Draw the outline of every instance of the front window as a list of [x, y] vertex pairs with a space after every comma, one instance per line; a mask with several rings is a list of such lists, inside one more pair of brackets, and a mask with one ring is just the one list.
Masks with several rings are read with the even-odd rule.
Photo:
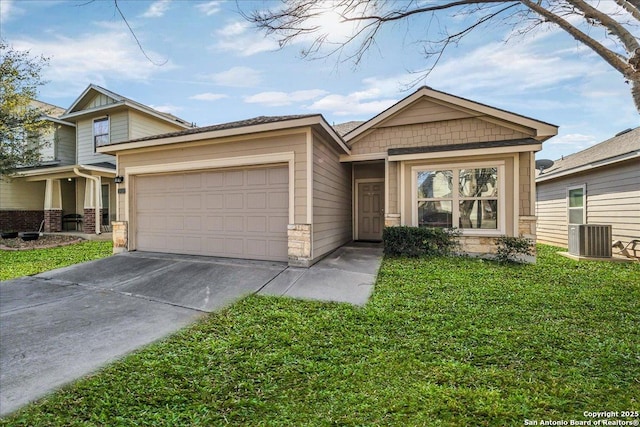
[[416, 172], [416, 203], [417, 225], [421, 227], [439, 227], [448, 228], [457, 227], [464, 230], [496, 230], [500, 229], [501, 214], [498, 209], [501, 205], [500, 191], [502, 175], [501, 167], [495, 166], [488, 167], [464, 167], [423, 169]]
[[569, 188], [567, 196], [568, 200], [568, 216], [569, 224], [585, 224], [585, 209], [584, 205], [585, 189], [584, 185], [579, 187]]
[[94, 152], [96, 151], [97, 147], [105, 145], [109, 143], [109, 117], [94, 120], [93, 125], [94, 147]]

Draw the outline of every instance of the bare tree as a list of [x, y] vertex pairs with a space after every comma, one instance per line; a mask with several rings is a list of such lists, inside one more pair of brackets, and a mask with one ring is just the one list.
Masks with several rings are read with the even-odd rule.
[[[352, 61], [355, 65], [359, 64], [365, 54], [374, 46], [383, 29], [399, 22], [407, 22], [410, 26], [420, 22], [424, 28], [424, 37], [413, 41], [421, 43], [427, 64], [418, 82], [434, 68], [449, 46], [456, 44], [480, 27], [504, 25], [511, 29], [509, 37], [524, 36], [538, 28], [550, 24], [560, 28], [601, 57], [604, 61], [620, 73], [630, 86], [636, 107], [640, 112], [640, 39], [632, 32], [640, 29], [640, 0], [462, 0], [449, 0], [429, 2], [409, 0], [282, 0], [278, 7], [267, 1], [267, 8], [244, 13], [245, 18], [268, 35], [275, 35], [282, 47], [297, 41], [306, 42], [307, 46], [302, 52], [303, 57], [312, 58], [336, 55], [340, 61]], [[334, 28], [326, 25], [326, 16], [336, 14], [343, 25], [350, 25], [348, 36], [335, 40]]]

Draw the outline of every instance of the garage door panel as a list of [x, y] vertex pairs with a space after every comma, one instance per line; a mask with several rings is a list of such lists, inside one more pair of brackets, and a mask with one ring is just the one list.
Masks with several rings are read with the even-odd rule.
[[288, 188], [288, 167], [259, 167], [244, 169], [136, 177], [136, 247], [140, 250], [273, 260], [287, 260]]
[[225, 210], [232, 209], [244, 209], [244, 199], [245, 195], [242, 193], [232, 193], [230, 194], [226, 194], [224, 198], [224, 206], [223, 206]]
[[225, 186], [244, 186], [244, 171], [228, 171], [224, 173], [224, 180]]

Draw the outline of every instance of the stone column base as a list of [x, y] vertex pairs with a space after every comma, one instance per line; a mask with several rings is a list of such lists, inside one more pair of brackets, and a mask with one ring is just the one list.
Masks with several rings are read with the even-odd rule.
[[288, 224], [288, 258], [290, 266], [309, 267], [311, 262], [311, 224]]
[[391, 213], [389, 214], [385, 214], [385, 227], [389, 227], [400, 226], [401, 222], [400, 218], [400, 214], [395, 214]]
[[113, 253], [116, 254], [128, 251], [128, 221], [113, 221], [112, 224]]
[[58, 232], [62, 231], [62, 209], [44, 209], [44, 232]]

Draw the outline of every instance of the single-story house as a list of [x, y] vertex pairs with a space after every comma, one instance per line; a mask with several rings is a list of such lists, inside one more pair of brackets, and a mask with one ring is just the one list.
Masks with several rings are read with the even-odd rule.
[[568, 246], [568, 228], [570, 224], [597, 224], [612, 225], [612, 239], [621, 241], [625, 246], [633, 240], [640, 239], [640, 126], [620, 133], [605, 141], [581, 151], [558, 160], [549, 168], [542, 171], [536, 178], [537, 195], [536, 212], [538, 218], [537, 233], [539, 242], [564, 247]]
[[384, 226], [408, 225], [461, 228], [463, 248], [469, 252], [485, 253], [494, 251], [494, 239], [500, 235], [536, 237], [534, 156], [541, 148], [542, 142], [557, 134], [557, 126], [429, 88], [424, 86], [366, 122], [333, 127], [320, 115], [263, 117], [98, 145], [97, 152], [116, 156], [117, 195], [114, 228], [114, 251], [136, 250], [282, 261], [299, 266], [311, 265], [341, 245], [352, 240], [380, 241]]

